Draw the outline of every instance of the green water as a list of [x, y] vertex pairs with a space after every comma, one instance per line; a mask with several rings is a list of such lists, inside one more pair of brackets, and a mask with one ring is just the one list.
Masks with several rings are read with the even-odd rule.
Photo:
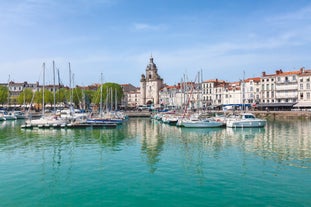
[[20, 129], [21, 122], [15, 121], [0, 122], [0, 206], [189, 206], [311, 206], [311, 121], [271, 122], [263, 129], [188, 129], [165, 125], [152, 120], [135, 118], [128, 121], [116, 129], [36, 129], [30, 130]]

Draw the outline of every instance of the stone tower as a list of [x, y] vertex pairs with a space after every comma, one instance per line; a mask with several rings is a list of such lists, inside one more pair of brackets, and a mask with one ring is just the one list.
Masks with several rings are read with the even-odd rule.
[[146, 68], [146, 75], [142, 74], [141, 77], [140, 83], [141, 103], [143, 105], [147, 104], [147, 105], [151, 104], [155, 104], [153, 105], [159, 104], [159, 92], [160, 90], [163, 86], [163, 79], [159, 76], [156, 64], [153, 62], [153, 58], [151, 55], [150, 60], [150, 61]]

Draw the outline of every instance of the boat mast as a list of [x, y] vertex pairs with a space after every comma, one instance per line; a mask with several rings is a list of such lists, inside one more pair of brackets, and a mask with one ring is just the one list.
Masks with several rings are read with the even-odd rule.
[[101, 83], [100, 88], [100, 117], [102, 117], [103, 108], [102, 110], [103, 106], [102, 99], [102, 93], [103, 93], [102, 89], [103, 91], [102, 87], [103, 83], [102, 85], [103, 79], [103, 75], [101, 72], [101, 81], [100, 85]]
[[56, 96], [55, 81], [55, 63], [53, 59], [53, 99], [54, 109], [54, 113], [56, 113], [56, 107], [55, 109], [56, 105], [56, 98], [55, 94]]
[[42, 95], [43, 93], [42, 98], [42, 114], [43, 118], [45, 114], [45, 105], [44, 107], [45, 99], [44, 100], [45, 92], [45, 63], [43, 63], [43, 82]]
[[118, 92], [116, 87], [115, 89], [115, 111], [119, 110], [118, 109]]
[[112, 111], [113, 105], [113, 89], [111, 86], [110, 91], [111, 96], [110, 99], [110, 111]]

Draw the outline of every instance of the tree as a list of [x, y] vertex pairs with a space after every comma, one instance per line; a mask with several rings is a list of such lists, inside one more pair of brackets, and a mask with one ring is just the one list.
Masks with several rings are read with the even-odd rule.
[[26, 89], [22, 91], [18, 97], [18, 100], [17, 100], [19, 104], [30, 104], [32, 100], [33, 95], [33, 91], [29, 88], [26, 88]]
[[9, 95], [9, 91], [8, 87], [4, 86], [0, 86], [0, 102], [3, 106], [4, 103], [7, 103]]
[[[47, 90], [45, 90], [44, 93], [44, 101], [45, 105], [46, 103], [53, 104], [53, 93], [51, 91]], [[34, 99], [34, 103], [39, 104], [37, 105], [41, 105], [43, 101], [43, 90], [39, 91], [36, 91], [35, 94]]]
[[69, 102], [70, 93], [68, 89], [64, 88], [60, 88], [56, 93], [56, 102], [59, 103], [65, 103]]
[[93, 98], [92, 102], [96, 104], [100, 104], [100, 99], [101, 101], [102, 99], [102, 104], [111, 109], [114, 108], [116, 98], [117, 100], [117, 102], [120, 103], [123, 96], [123, 92], [122, 88], [119, 84], [115, 83], [106, 83], [102, 85], [102, 98], [101, 100], [100, 94], [101, 96], [101, 87], [98, 88], [94, 97]]

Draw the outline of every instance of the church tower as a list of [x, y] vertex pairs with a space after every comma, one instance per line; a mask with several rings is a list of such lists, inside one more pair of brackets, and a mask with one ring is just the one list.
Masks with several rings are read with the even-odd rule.
[[155, 104], [153, 105], [159, 104], [159, 92], [160, 90], [163, 86], [163, 79], [159, 76], [157, 67], [155, 63], [153, 62], [153, 58], [151, 55], [150, 60], [150, 61], [146, 68], [146, 75], [142, 74], [141, 76], [140, 85], [141, 101], [141, 105], [146, 105]]

